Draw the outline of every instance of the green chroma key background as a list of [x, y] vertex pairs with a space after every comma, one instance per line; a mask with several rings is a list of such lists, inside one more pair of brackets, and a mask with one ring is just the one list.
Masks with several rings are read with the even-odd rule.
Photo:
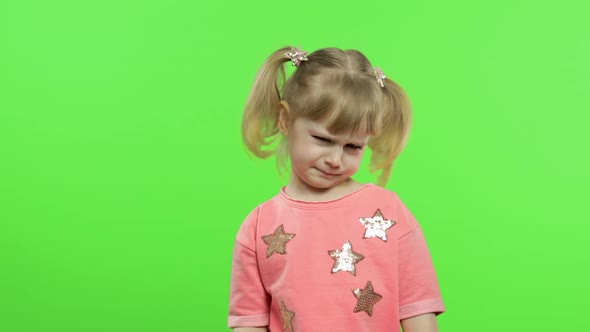
[[[589, 290], [588, 140], [590, 69], [589, 5], [584, 1], [436, 1], [302, 2], [97, 1], [22, 1], [0, 3], [0, 332], [225, 331], [231, 253], [234, 235], [245, 215], [259, 203], [275, 195], [286, 180], [276, 175], [273, 160], [261, 161], [248, 158], [241, 145], [239, 129], [242, 108], [257, 69], [271, 52], [287, 43], [311, 51], [323, 47], [358, 48], [406, 89], [413, 103], [414, 119], [410, 142], [398, 160], [387, 188], [396, 191], [421, 223], [429, 245], [448, 312], [439, 317], [440, 331], [586, 331]], [[371, 181], [365, 166], [356, 179]]]

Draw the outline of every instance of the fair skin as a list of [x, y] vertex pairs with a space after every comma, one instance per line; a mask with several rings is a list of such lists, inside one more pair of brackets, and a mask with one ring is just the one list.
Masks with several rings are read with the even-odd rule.
[[324, 122], [300, 118], [294, 119], [287, 103], [283, 101], [281, 105], [278, 125], [282, 133], [287, 137], [289, 153], [291, 164], [291, 174], [285, 192], [293, 198], [308, 201], [325, 201], [339, 198], [360, 188], [362, 185], [350, 178], [358, 170], [369, 136], [365, 133], [355, 133], [347, 132], [336, 134], [329, 131]]
[[404, 332], [438, 332], [436, 318], [434, 313], [428, 313], [401, 320], [401, 325]]
[[[287, 102], [281, 101], [278, 125], [280, 130], [288, 139], [289, 156], [291, 161], [291, 174], [285, 192], [292, 198], [308, 201], [325, 201], [339, 198], [360, 188], [362, 185], [350, 178], [358, 170], [369, 136], [365, 133], [354, 133], [348, 132], [336, 134], [329, 131], [323, 122], [301, 118], [293, 119]], [[404, 332], [438, 332], [434, 313], [429, 313], [402, 320], [401, 325]], [[234, 329], [234, 332], [268, 332], [267, 327], [242, 327]]]

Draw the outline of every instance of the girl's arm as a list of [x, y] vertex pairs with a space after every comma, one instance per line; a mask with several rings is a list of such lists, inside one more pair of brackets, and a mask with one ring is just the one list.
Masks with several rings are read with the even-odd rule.
[[403, 332], [438, 332], [435, 315], [434, 313], [427, 313], [429, 314], [424, 314], [402, 320], [401, 321]]
[[267, 328], [263, 327], [239, 327], [241, 328], [236, 328], [232, 330], [235, 332], [266, 332], [268, 331]]

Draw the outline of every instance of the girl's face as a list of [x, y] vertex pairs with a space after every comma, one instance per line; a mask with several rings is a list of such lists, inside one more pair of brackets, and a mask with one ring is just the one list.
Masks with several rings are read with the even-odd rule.
[[360, 164], [364, 150], [369, 138], [368, 134], [354, 134], [350, 133], [338, 134], [332, 134], [323, 122], [299, 118], [288, 128], [287, 139], [292, 171], [288, 187], [302, 197], [310, 197], [319, 194], [330, 194], [337, 196], [344, 194], [350, 184], [350, 177], [355, 174]]

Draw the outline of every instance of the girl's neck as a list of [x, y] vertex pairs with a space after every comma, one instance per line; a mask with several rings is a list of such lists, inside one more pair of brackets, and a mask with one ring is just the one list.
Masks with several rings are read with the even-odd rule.
[[294, 199], [302, 201], [317, 202], [336, 200], [362, 188], [363, 184], [357, 182], [351, 178], [350, 178], [334, 187], [328, 188], [315, 188], [299, 181], [290, 181], [285, 188], [285, 194]]

